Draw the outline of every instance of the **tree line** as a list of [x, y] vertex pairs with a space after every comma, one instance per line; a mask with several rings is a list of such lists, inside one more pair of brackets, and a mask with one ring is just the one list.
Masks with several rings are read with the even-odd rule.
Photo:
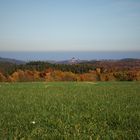
[[117, 61], [94, 61], [89, 63], [87, 62], [76, 64], [52, 64], [47, 62], [41, 61], [32, 61], [25, 64], [23, 64], [19, 65], [6, 62], [1, 62], [0, 65], [0, 82], [12, 82], [33, 81], [139, 81], [140, 79], [140, 65], [139, 61], [131, 61], [133, 62], [127, 60], [127, 62], [125, 61], [115, 62]]

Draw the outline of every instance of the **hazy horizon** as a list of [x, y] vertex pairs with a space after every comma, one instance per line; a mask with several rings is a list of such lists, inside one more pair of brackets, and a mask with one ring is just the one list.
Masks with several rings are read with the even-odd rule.
[[62, 0], [29, 0], [20, 1], [18, 0], [0, 0], [0, 40], [0, 51], [25, 51], [29, 52], [34, 51], [133, 51], [140, 51], [140, 1], [138, 0], [99, 0], [68, 0], [70, 1]]
[[41, 52], [35, 51], [30, 51], [32, 52], [26, 51], [27, 52], [20, 51], [4, 52], [0, 51], [0, 57], [7, 58], [17, 59], [18, 60], [29, 61], [36, 60], [34, 61], [43, 60], [52, 60], [56, 61], [67, 60], [72, 59], [70, 58], [74, 57], [77, 59], [86, 60], [90, 60], [97, 59], [95, 60], [106, 59], [118, 59], [131, 58], [135, 58], [140, 59], [140, 51], [121, 51], [58, 51], [39, 51]]

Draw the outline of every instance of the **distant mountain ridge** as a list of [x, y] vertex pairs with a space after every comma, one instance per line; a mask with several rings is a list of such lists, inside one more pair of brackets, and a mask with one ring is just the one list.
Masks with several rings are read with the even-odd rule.
[[59, 64], [77, 64], [83, 61], [74, 57], [72, 57], [72, 58], [68, 60], [58, 61], [55, 63]]
[[[43, 62], [47, 62], [53, 64], [71, 64], [69, 65], [73, 64], [88, 63], [93, 64], [91, 63], [104, 62], [138, 62], [139, 64], [140, 60], [140, 59], [132, 58], [116, 59], [107, 59], [95, 60], [97, 59], [93, 60], [85, 60], [77, 59], [76, 57], [72, 57], [71, 59], [59, 61], [55, 60], [57, 61], [53, 60], [40, 60]], [[0, 62], [6, 63], [4, 62], [20, 65], [20, 64], [24, 64], [28, 63], [28, 62], [20, 60], [10, 58], [6, 58], [0, 57]], [[35, 61], [39, 61], [37, 60], [32, 60]]]
[[20, 60], [19, 60], [8, 58], [4, 58], [0, 57], [0, 62], [4, 62], [2, 63], [6, 62], [19, 65], [20, 64], [25, 64], [27, 62]]

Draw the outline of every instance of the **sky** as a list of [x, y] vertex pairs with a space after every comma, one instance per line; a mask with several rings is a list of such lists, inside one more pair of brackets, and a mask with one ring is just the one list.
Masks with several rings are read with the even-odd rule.
[[140, 0], [0, 0], [0, 51], [140, 51]]

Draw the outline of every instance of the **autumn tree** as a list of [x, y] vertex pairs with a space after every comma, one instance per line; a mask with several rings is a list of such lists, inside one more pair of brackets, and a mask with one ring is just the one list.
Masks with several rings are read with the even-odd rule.
[[6, 77], [0, 72], [0, 82], [5, 82], [6, 81]]

